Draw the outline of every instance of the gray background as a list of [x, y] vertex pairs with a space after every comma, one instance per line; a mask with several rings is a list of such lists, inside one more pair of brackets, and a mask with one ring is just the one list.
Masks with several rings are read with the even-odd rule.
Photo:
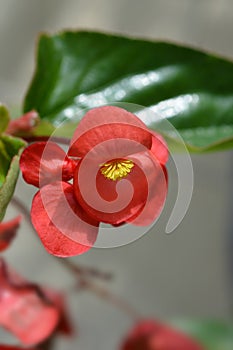
[[[165, 235], [164, 230], [168, 216], [169, 205], [174, 199], [176, 186], [170, 188], [168, 206], [155, 228], [141, 239], [130, 245], [115, 249], [94, 249], [82, 256], [72, 259], [78, 262], [113, 272], [116, 278], [108, 286], [113, 292], [122, 296], [145, 316], [168, 318], [178, 316], [229, 319], [231, 314], [231, 301], [228, 253], [228, 237], [230, 229], [231, 209], [231, 163], [232, 153], [227, 152], [192, 157], [193, 161], [195, 180], [193, 198], [187, 215], [176, 231], [171, 235]], [[232, 39], [233, 5], [232, 0], [143, 0], [114, 1], [106, 0], [87, 1], [81, 0], [0, 0], [0, 99], [4, 102], [14, 105], [21, 102], [33, 72], [35, 43], [38, 32], [45, 31], [53, 32], [65, 28], [89, 28], [157, 39], [165, 39], [200, 47], [230, 57], [233, 53]], [[78, 334], [73, 340], [60, 340], [55, 349], [109, 350], [116, 349], [122, 336], [133, 322], [119, 310], [87, 293], [73, 293], [69, 301], [73, 319], [77, 322]], [[72, 285], [72, 278], [59, 264], [56, 259], [48, 255], [33, 234], [29, 224], [23, 223], [18, 239], [6, 255], [8, 261], [27, 277], [39, 282], [52, 285], [64, 289]], [[35, 189], [27, 187], [20, 179], [17, 189], [17, 195], [29, 206]], [[0, 341], [15, 341], [2, 331]], [[12, 217], [17, 211], [11, 206], [7, 214], [8, 218]], [[172, 165], [171, 172], [175, 173]]]

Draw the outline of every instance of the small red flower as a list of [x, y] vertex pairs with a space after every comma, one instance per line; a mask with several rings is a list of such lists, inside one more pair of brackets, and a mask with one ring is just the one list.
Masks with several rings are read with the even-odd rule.
[[58, 146], [52, 142], [31, 144], [22, 154], [20, 164], [25, 181], [40, 188], [33, 201], [31, 215], [33, 224], [47, 250], [54, 255], [65, 257], [83, 253], [92, 247], [96, 239], [100, 222], [108, 223], [115, 226], [127, 223], [145, 226], [150, 224], [157, 218], [161, 211], [166, 197], [167, 184], [165, 164], [168, 158], [168, 150], [163, 138], [150, 130], [134, 115], [121, 108], [109, 106], [92, 109], [83, 118], [76, 129], [67, 154]]
[[168, 326], [159, 323], [153, 320], [143, 320], [134, 327], [127, 337], [122, 346], [120, 350], [204, 350], [203, 347], [194, 340], [190, 338], [186, 335]]
[[12, 333], [25, 345], [32, 346], [43, 341], [56, 331], [65, 334], [71, 334], [71, 328], [66, 315], [64, 301], [62, 295], [56, 292], [46, 289], [40, 287], [23, 279], [23, 278], [7, 267], [3, 259], [0, 259], [0, 325]]
[[18, 229], [22, 218], [20, 216], [17, 217], [7, 222], [1, 223], [0, 224], [0, 252], [1, 252], [8, 248], [12, 241], [15, 237], [17, 229]]

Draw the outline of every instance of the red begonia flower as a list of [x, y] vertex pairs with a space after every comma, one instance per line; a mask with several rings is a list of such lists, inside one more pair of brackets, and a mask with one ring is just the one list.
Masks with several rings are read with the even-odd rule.
[[143, 320], [134, 327], [129, 334], [126, 339], [121, 346], [121, 350], [204, 350], [204, 348], [197, 342], [181, 332], [174, 329], [168, 326], [159, 323], [153, 320]]
[[12, 333], [24, 344], [30, 346], [41, 342], [52, 334], [58, 324], [60, 315], [58, 308], [49, 300], [42, 290], [36, 285], [26, 281], [7, 268], [7, 266], [1, 258], [0, 263], [0, 325], [8, 330]]
[[8, 248], [14, 238], [15, 238], [16, 232], [20, 224], [22, 218], [21, 216], [17, 216], [17, 217], [9, 221], [2, 223], [0, 223], [0, 252], [1, 252]]
[[117, 107], [107, 106], [91, 110], [82, 119], [75, 131], [67, 155], [61, 148], [52, 142], [31, 144], [21, 155], [20, 165], [25, 181], [40, 188], [33, 201], [31, 215], [33, 224], [47, 250], [52, 254], [63, 257], [82, 254], [92, 247], [96, 239], [100, 222], [109, 223], [116, 226], [126, 223], [143, 226], [151, 224], [159, 215], [163, 207], [167, 191], [167, 178], [165, 164], [168, 158], [168, 150], [163, 138], [147, 128], [135, 115]]

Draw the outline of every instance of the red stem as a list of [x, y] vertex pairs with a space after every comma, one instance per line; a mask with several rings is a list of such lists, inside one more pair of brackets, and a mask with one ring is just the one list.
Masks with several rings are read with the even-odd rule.
[[51, 137], [45, 136], [23, 136], [22, 138], [27, 142], [29, 143], [34, 142], [45, 142], [50, 141], [66, 145], [69, 145], [70, 143], [70, 139], [68, 138], [61, 137], [49, 136]]
[[[113, 294], [108, 290], [92, 282], [90, 279], [94, 277], [103, 279], [104, 280], [108, 280], [113, 276], [108, 273], [104, 273], [98, 270], [93, 268], [83, 267], [75, 264], [68, 259], [61, 258], [57, 258], [57, 262], [58, 261], [71, 273], [78, 279], [79, 284], [78, 284], [80, 288], [90, 291], [102, 299], [106, 300], [129, 315], [131, 317], [134, 319], [139, 319], [140, 315], [123, 299]], [[31, 222], [30, 214], [26, 206], [18, 199], [14, 197], [12, 200], [12, 202], [27, 219], [27, 221]]]
[[[105, 288], [102, 287], [91, 281], [90, 278], [86, 278], [86, 276], [81, 273], [79, 277], [80, 277], [78, 285], [78, 287], [84, 290], [87, 290], [98, 296], [98, 297], [107, 301], [119, 309], [120, 309], [126, 313], [132, 318], [137, 320], [141, 318], [141, 317], [137, 311], [130, 305], [129, 305], [127, 301], [118, 296], [117, 296]], [[69, 270], [69, 272], [74, 273], [77, 271], [77, 265], [72, 263], [70, 260], [66, 259], [59, 259], [59, 261], [65, 268]]]

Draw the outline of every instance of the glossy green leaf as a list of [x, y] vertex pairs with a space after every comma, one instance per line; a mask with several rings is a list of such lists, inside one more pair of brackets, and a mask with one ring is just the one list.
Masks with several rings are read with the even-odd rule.
[[229, 324], [221, 322], [215, 321], [199, 321], [179, 320], [174, 322], [173, 321], [173, 325], [191, 336], [202, 344], [206, 350], [233, 350], [233, 324]]
[[0, 221], [2, 220], [5, 214], [6, 209], [13, 195], [18, 176], [19, 172], [19, 160], [20, 154], [25, 144], [23, 140], [8, 135], [2, 134], [0, 137]]
[[[105, 104], [112, 104], [116, 102], [126, 102], [152, 108], [155, 113], [154, 118], [144, 119], [148, 126], [164, 133], [169, 141], [177, 137], [169, 130], [165, 130], [161, 122], [165, 118], [178, 130], [190, 150], [197, 151], [228, 148], [233, 146], [233, 66], [231, 62], [206, 53], [170, 43], [138, 40], [92, 32], [64, 32], [55, 36], [42, 35], [39, 42], [36, 73], [26, 96], [24, 107], [25, 112], [33, 109], [37, 110], [43, 120], [50, 123], [55, 127], [64, 121], [68, 123], [75, 116], [82, 117], [82, 110]], [[43, 134], [51, 134], [51, 126], [43, 130]]]
[[9, 114], [7, 109], [4, 105], [0, 103], [0, 133], [1, 133], [6, 129], [10, 119]]

